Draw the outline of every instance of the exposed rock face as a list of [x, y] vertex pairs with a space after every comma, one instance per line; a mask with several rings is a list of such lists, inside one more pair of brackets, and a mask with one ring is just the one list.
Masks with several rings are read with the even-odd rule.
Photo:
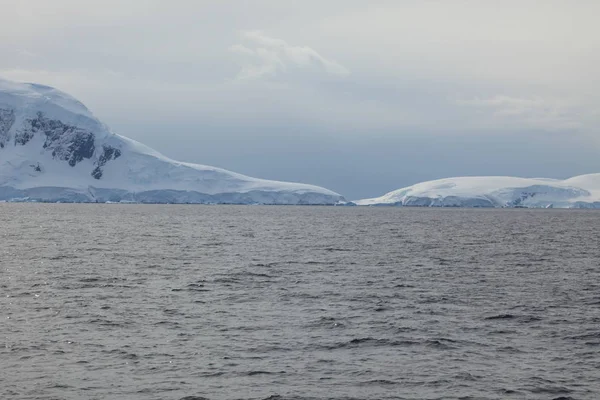
[[26, 124], [31, 125], [23, 128], [18, 135], [22, 138], [22, 145], [26, 144], [36, 133], [41, 132], [45, 135], [46, 139], [43, 148], [52, 151], [52, 156], [57, 159], [67, 161], [69, 165], [73, 167], [79, 162], [92, 157], [95, 149], [94, 144], [94, 134], [83, 129], [65, 124], [58, 120], [47, 119], [42, 112], [37, 112], [37, 118], [26, 120]]
[[95, 179], [101, 179], [103, 172], [102, 167], [105, 166], [108, 161], [116, 159], [121, 156], [121, 151], [118, 149], [108, 145], [103, 145], [103, 152], [95, 163], [96, 167], [91, 174]]
[[72, 167], [84, 159], [88, 159], [92, 157], [95, 149], [94, 142], [94, 134], [83, 129], [65, 124], [60, 121], [46, 118], [42, 112], [38, 112], [36, 118], [26, 119], [22, 128], [18, 129], [15, 135], [15, 145], [19, 145], [24, 146], [36, 136], [36, 134], [41, 133], [45, 135], [44, 149], [51, 151], [54, 158], [65, 161]]
[[[72, 168], [83, 160], [93, 158], [95, 150], [95, 135], [87, 130], [74, 126], [66, 124], [59, 120], [46, 118], [43, 112], [37, 112], [36, 117], [25, 120], [22, 127], [16, 130], [14, 137], [14, 146], [26, 146], [37, 134], [43, 134], [45, 139], [42, 148], [51, 152], [53, 158], [67, 162]], [[11, 109], [0, 108], [0, 148], [7, 146], [11, 140], [11, 129], [15, 122], [15, 112]], [[108, 145], [103, 145], [103, 150], [95, 163], [95, 168], [91, 174], [96, 179], [100, 179], [102, 175], [102, 168], [108, 161], [113, 160], [121, 156], [121, 150]], [[31, 165], [35, 172], [42, 172], [41, 164], [37, 163]]]
[[32, 164], [30, 165], [36, 173], [37, 172], [42, 172], [42, 168], [39, 162], [35, 164]]
[[6, 109], [0, 108], [0, 148], [4, 148], [6, 144], [10, 141], [10, 135], [9, 137], [10, 130], [14, 123], [15, 119], [14, 110], [10, 109]]

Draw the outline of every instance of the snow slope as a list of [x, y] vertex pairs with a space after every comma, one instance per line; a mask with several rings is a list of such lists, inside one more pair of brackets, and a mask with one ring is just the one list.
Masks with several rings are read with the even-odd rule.
[[600, 208], [600, 173], [579, 176], [564, 180], [559, 180], [540, 178], [531, 179], [527, 178], [503, 177], [458, 177], [425, 182], [391, 192], [377, 198], [358, 200], [353, 203], [360, 205], [422, 206], [435, 207], [493, 207], [564, 208]]
[[81, 103], [69, 95], [50, 87], [34, 84], [16, 83], [0, 79], [0, 200], [59, 201], [89, 202], [122, 201], [158, 203], [299, 204], [334, 204], [345, 200], [339, 194], [317, 186], [257, 179], [214, 167], [175, 161], [140, 143], [113, 133], [103, 124]]

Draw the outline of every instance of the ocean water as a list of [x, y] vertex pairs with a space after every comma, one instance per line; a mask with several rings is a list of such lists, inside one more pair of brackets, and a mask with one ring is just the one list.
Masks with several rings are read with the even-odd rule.
[[0, 399], [346, 399], [600, 399], [600, 211], [306, 207], [0, 204]]

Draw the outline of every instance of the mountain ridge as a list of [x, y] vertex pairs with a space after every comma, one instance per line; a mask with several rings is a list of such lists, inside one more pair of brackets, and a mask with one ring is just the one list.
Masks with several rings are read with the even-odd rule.
[[547, 208], [600, 208], [600, 173], [582, 175], [563, 180], [546, 178], [522, 178], [502, 176], [484, 176], [448, 178], [424, 182], [396, 190], [375, 198], [356, 200], [354, 204], [365, 206], [411, 206], [434, 207], [464, 207]]
[[339, 194], [327, 189], [313, 185], [258, 179], [216, 167], [173, 160], [153, 149], [132, 139], [113, 133], [105, 124], [98, 120], [84, 104], [70, 95], [51, 87], [33, 83], [18, 83], [0, 79], [0, 201], [97, 202], [181, 203], [222, 204], [280, 204], [333, 205], [337, 204], [450, 207], [600, 208], [600, 173], [583, 175], [563, 180], [544, 178], [525, 178], [490, 176], [448, 178], [424, 182], [393, 191], [379, 197], [348, 202]]
[[219, 168], [173, 160], [136, 141], [114, 133], [93, 115], [85, 105], [70, 95], [45, 85], [12, 82], [0, 78], [0, 200], [6, 201], [25, 200], [34, 201], [115, 202], [265, 204], [335, 204], [345, 201], [341, 195], [325, 188], [306, 184], [275, 181], [254, 178]]

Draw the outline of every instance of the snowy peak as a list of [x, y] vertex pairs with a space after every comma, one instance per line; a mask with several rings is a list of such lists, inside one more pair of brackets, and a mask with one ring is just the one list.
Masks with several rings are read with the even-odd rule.
[[339, 194], [317, 186], [257, 179], [214, 167], [175, 161], [140, 143], [113, 133], [80, 102], [67, 94], [50, 87], [34, 84], [23, 84], [0, 80], [0, 200], [20, 199], [42, 201], [110, 201], [198, 203], [334, 204], [344, 200]]
[[[336, 204], [344, 201], [343, 196], [318, 186], [258, 179], [211, 166], [175, 161], [144, 145], [128, 138], [113, 133], [80, 102], [68, 94], [44, 85], [11, 82], [0, 78], [0, 201], [138, 202], [161, 203], [296, 204]], [[600, 208], [600, 174], [589, 174], [564, 180], [505, 177], [465, 177], [444, 179], [421, 183], [394, 191], [377, 198], [358, 200], [357, 205], [435, 206], [444, 207], [535, 207]]]
[[503, 207], [514, 208], [518, 207], [535, 208], [600, 208], [600, 174], [590, 174], [562, 180], [539, 178], [491, 177], [467, 177], [449, 178], [421, 183], [394, 191], [377, 198], [358, 200], [355, 204], [362, 205], [424, 206], [429, 207]]
[[82, 161], [96, 158], [95, 163], [96, 168], [90, 172], [92, 177], [99, 180], [102, 175], [101, 168], [110, 160], [121, 155], [119, 150], [105, 144], [101, 145], [101, 151], [96, 151], [99, 133], [106, 137], [101, 124], [96, 124], [99, 129], [90, 129], [88, 122], [87, 128], [65, 123], [59, 119], [55, 119], [47, 116], [42, 105], [33, 105], [26, 109], [20, 109], [9, 104], [5, 101], [0, 107], [0, 149], [6, 149], [5, 153], [15, 152], [21, 155], [34, 150], [41, 145], [40, 154], [42, 159], [33, 159], [29, 161], [36, 161], [34, 169], [38, 172], [42, 172], [40, 165], [44, 156], [49, 154], [55, 162], [66, 162], [70, 167], [74, 167]]
[[71, 96], [59, 90], [43, 85], [28, 83], [18, 83], [0, 79], [0, 109], [13, 109], [16, 115], [22, 114], [22, 115], [33, 119], [39, 111], [49, 118], [56, 120], [60, 120], [63, 124], [74, 126], [106, 135], [110, 134], [107, 128], [80, 102]]

